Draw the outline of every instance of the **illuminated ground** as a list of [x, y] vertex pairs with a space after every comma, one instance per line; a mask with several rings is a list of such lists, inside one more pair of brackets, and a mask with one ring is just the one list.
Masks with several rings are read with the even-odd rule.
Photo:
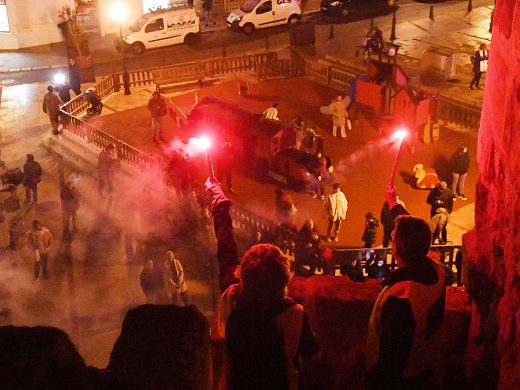
[[[335, 91], [301, 78], [274, 80], [251, 85], [251, 95], [245, 99], [237, 94], [237, 81], [231, 81], [203, 88], [198, 92], [199, 98], [212, 95], [235, 102], [254, 111], [261, 112], [275, 101], [280, 102], [279, 115], [282, 121], [288, 122], [298, 115], [302, 115], [307, 125], [319, 127], [325, 139], [325, 154], [331, 155], [336, 169], [334, 180], [340, 182], [349, 202], [347, 221], [343, 226], [339, 244], [345, 246], [360, 246], [365, 214], [369, 210], [378, 216], [384, 199], [384, 190], [395, 154], [396, 149], [389, 146], [377, 131], [372, 120], [360, 112], [358, 116], [359, 122], [349, 134], [347, 141], [335, 139], [329, 134], [330, 118], [319, 113], [319, 106], [328, 104]], [[413, 166], [419, 162], [428, 167], [435, 167], [441, 177], [451, 180], [451, 176], [446, 167], [446, 162], [458, 145], [464, 144], [468, 146], [472, 162], [466, 185], [467, 201], [457, 200], [449, 224], [449, 239], [460, 244], [460, 235], [473, 226], [473, 212], [474, 190], [477, 176], [475, 156], [476, 152], [476, 132], [447, 130], [442, 128], [440, 140], [435, 144], [426, 145], [418, 141], [414, 155], [408, 150], [404, 150], [396, 183], [399, 193], [411, 212], [425, 218], [429, 218], [429, 207], [425, 202], [427, 192], [413, 189], [409, 182]], [[135, 90], [130, 98], [115, 94], [106, 101], [106, 106], [118, 111], [105, 110], [105, 115], [95, 120], [97, 126], [138, 148], [150, 152], [158, 150], [151, 140], [150, 119], [146, 106], [151, 90], [150, 88]], [[275, 182], [260, 183], [241, 173], [234, 176], [234, 200], [256, 212], [272, 217]], [[326, 221], [321, 202], [303, 194], [295, 193], [294, 197], [298, 213], [298, 225], [308, 218], [314, 218], [322, 232], [326, 229]], [[194, 103], [194, 92], [169, 94], [177, 105], [186, 110]], [[172, 137], [177, 131], [172, 121], [166, 137]], [[383, 232], [379, 231], [378, 245], [382, 239]]]

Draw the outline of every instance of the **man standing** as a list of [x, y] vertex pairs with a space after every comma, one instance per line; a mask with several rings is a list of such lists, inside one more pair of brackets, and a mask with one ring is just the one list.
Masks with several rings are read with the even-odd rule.
[[79, 67], [74, 58], [70, 58], [68, 62], [69, 74], [69, 81], [70, 87], [74, 92], [77, 96], [81, 94], [81, 80]]
[[393, 240], [393, 254], [399, 268], [391, 273], [383, 282], [383, 288], [375, 302], [369, 322], [367, 344], [367, 374], [366, 389], [415, 389], [426, 388], [431, 375], [431, 370], [437, 356], [436, 349], [440, 345], [439, 338], [444, 315], [445, 293], [445, 275], [441, 266], [428, 257], [432, 237], [429, 226], [424, 220], [410, 216], [404, 207], [397, 204], [394, 185], [388, 185], [387, 196], [392, 215], [396, 218], [396, 227], [392, 234]]
[[40, 164], [35, 160], [33, 154], [27, 154], [27, 158], [26, 162], [23, 167], [23, 184], [25, 188], [26, 196], [25, 204], [29, 204], [32, 203], [37, 204], [37, 184], [41, 181], [42, 171]]
[[482, 74], [483, 73], [487, 72], [489, 54], [487, 50], [487, 46], [485, 44], [481, 44], [479, 48], [475, 53], [473, 57], [473, 68], [474, 76], [470, 84], [469, 89], [473, 90], [474, 85], [477, 89], [481, 89], [479, 85]]
[[99, 194], [102, 195], [105, 193], [105, 189], [110, 196], [113, 190], [113, 179], [114, 175], [118, 173], [121, 167], [120, 162], [115, 155], [115, 148], [114, 144], [108, 144], [105, 148], [100, 154], [98, 158], [99, 189]]
[[212, 0], [204, 0], [204, 10], [205, 26], [208, 27], [209, 22], [212, 22], [213, 25], [216, 25], [216, 22], [211, 18], [210, 14], [212, 7]]
[[456, 200], [456, 195], [457, 193], [462, 200], [468, 200], [464, 194], [464, 186], [466, 178], [470, 163], [469, 159], [469, 155], [465, 146], [460, 146], [457, 150], [452, 156], [450, 160], [450, 168], [452, 175], [453, 180], [452, 181], [451, 189], [453, 196], [453, 200]]
[[[431, 190], [427, 198], [427, 202], [431, 207], [430, 214], [430, 218], [432, 218], [437, 214], [438, 214], [437, 210], [441, 208], [447, 209], [448, 215], [453, 211], [453, 194], [449, 188], [448, 189], [447, 184], [445, 181], [441, 181], [436, 187]], [[443, 246], [447, 241], [447, 221], [442, 228], [441, 240], [440, 242]]]
[[164, 138], [162, 136], [163, 126], [163, 120], [167, 113], [167, 104], [165, 99], [160, 95], [159, 91], [154, 91], [151, 98], [148, 103], [148, 110], [150, 111], [152, 119], [152, 133], [153, 141], [157, 143]]
[[54, 136], [59, 134], [59, 117], [60, 107], [63, 103], [57, 94], [54, 93], [54, 86], [48, 86], [47, 91], [49, 92], [44, 95], [43, 104], [43, 112], [49, 116]]
[[161, 304], [164, 293], [164, 284], [163, 273], [160, 267], [154, 264], [153, 260], [147, 259], [145, 264], [140, 274], [140, 285], [142, 290], [146, 297], [146, 302], [150, 304]]
[[165, 270], [166, 268], [166, 275], [169, 280], [169, 283], [172, 288], [172, 294], [171, 296], [172, 304], [176, 305], [178, 300], [178, 296], [179, 294], [185, 307], [189, 304], [187, 290], [188, 290], [186, 282], [184, 277], [184, 273], [182, 265], [179, 260], [175, 258], [173, 251], [167, 251], [165, 255], [166, 257]]
[[72, 181], [67, 181], [63, 187], [60, 194], [61, 201], [62, 205], [63, 223], [63, 230], [67, 232], [71, 230], [69, 229], [70, 221], [72, 221], [72, 231], [77, 231], [76, 217], [77, 211], [80, 205], [79, 194]]
[[346, 139], [346, 135], [345, 126], [347, 122], [348, 118], [348, 113], [344, 104], [342, 96], [337, 96], [331, 105], [332, 111], [332, 117], [333, 123], [332, 130], [332, 134], [335, 138], [337, 135], [337, 129], [339, 126], [341, 131], [340, 138], [342, 139]]
[[44, 227], [39, 220], [34, 220], [32, 224], [32, 229], [28, 235], [28, 243], [34, 254], [34, 280], [38, 279], [41, 271], [43, 278], [48, 279], [47, 266], [48, 258], [52, 241], [52, 236], [48, 228]]
[[345, 220], [348, 207], [348, 203], [344, 193], [340, 189], [340, 183], [333, 183], [333, 191], [325, 198], [324, 207], [328, 217], [328, 224], [326, 240], [330, 242], [333, 240], [338, 243], [341, 221]]
[[278, 109], [279, 104], [278, 102], [274, 102], [271, 107], [270, 107], [263, 112], [263, 115], [265, 119], [275, 120], [279, 120], [278, 115]]

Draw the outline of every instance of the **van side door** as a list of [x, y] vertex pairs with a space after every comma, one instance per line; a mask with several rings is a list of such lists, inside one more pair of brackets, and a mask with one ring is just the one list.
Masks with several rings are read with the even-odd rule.
[[255, 13], [254, 17], [255, 23], [255, 28], [264, 28], [272, 26], [274, 22], [274, 14], [272, 0], [268, 0], [262, 2], [257, 6], [253, 12]]
[[147, 48], [154, 48], [164, 46], [164, 40], [169, 38], [166, 30], [164, 20], [161, 16], [160, 18], [156, 18], [149, 21], [144, 28], [146, 45]]
[[289, 17], [294, 13], [295, 4], [292, 3], [293, 1], [296, 2], [295, 0], [273, 0], [274, 19], [276, 20], [275, 24], [280, 25], [278, 24], [283, 24], [287, 22]]

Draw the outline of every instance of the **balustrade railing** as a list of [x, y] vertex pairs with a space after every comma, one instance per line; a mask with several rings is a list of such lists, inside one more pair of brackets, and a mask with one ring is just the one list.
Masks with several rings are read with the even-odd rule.
[[478, 129], [480, 125], [481, 108], [477, 106], [473, 106], [459, 102], [441, 95], [439, 100], [437, 113], [439, 118], [447, 122], [467, 128]]

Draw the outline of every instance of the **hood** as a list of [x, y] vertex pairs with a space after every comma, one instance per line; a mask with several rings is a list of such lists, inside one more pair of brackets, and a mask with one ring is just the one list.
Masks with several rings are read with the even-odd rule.
[[242, 19], [243, 16], [247, 14], [240, 9], [236, 9], [232, 11], [231, 11], [227, 19], [231, 21], [238, 20]]

